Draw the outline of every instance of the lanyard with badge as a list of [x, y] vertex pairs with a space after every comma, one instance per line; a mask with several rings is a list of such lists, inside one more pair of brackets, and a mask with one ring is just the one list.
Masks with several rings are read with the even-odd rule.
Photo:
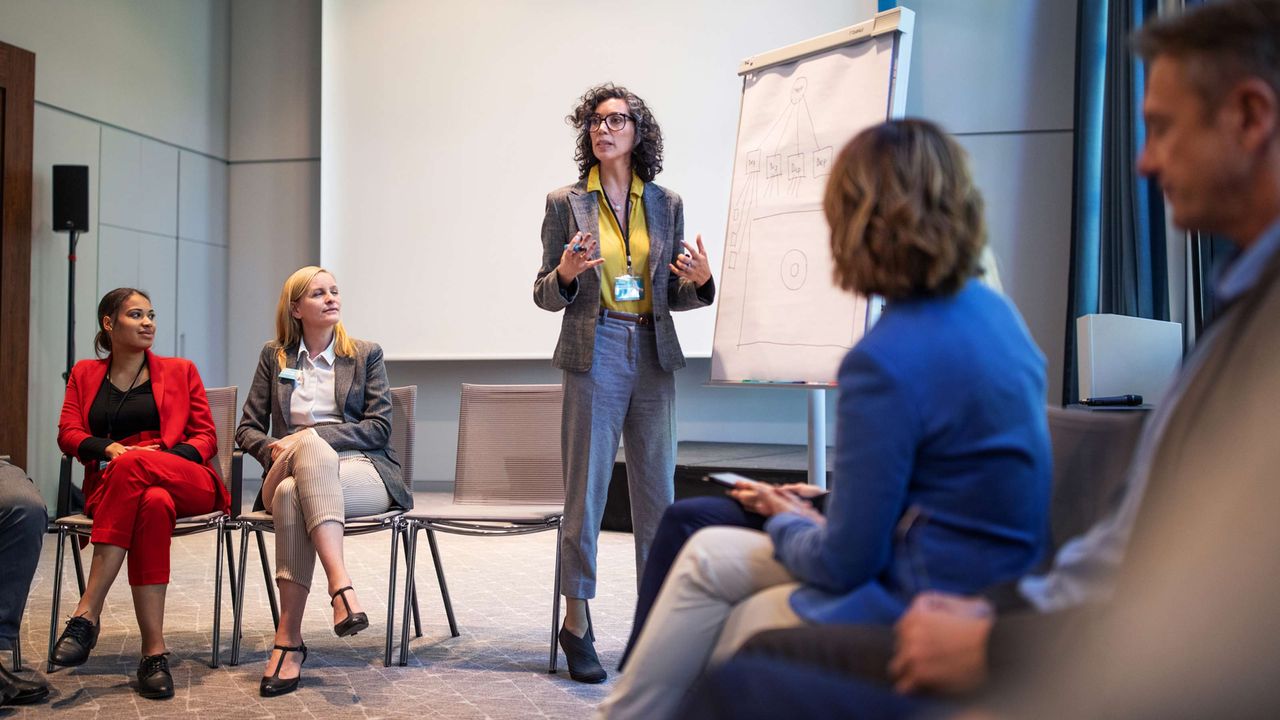
[[601, 188], [602, 193], [605, 197], [605, 204], [613, 218], [623, 238], [626, 261], [626, 273], [615, 278], [613, 292], [615, 301], [626, 302], [642, 300], [644, 296], [643, 277], [634, 274], [629, 240], [630, 230], [630, 192], [626, 193], [625, 210], [628, 222], [625, 226], [620, 222], [612, 203]]

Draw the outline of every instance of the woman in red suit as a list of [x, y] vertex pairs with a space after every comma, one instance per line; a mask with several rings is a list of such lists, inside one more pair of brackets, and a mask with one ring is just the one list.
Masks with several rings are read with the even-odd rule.
[[194, 365], [186, 359], [160, 357], [150, 352], [155, 332], [155, 314], [147, 294], [130, 287], [108, 291], [98, 305], [97, 359], [79, 361], [71, 371], [59, 423], [59, 445], [63, 452], [77, 457], [85, 466], [85, 514], [95, 520], [91, 536], [95, 548], [86, 589], [55, 647], [52, 663], [64, 666], [82, 665], [97, 641], [100, 616], [107, 593], [127, 555], [129, 577], [142, 643], [138, 672], [138, 692], [145, 697], [164, 698], [174, 695], [163, 632], [163, 619], [170, 564], [170, 541], [176, 518], [229, 509], [229, 497], [211, 462], [217, 450], [215, 429], [201, 379]]

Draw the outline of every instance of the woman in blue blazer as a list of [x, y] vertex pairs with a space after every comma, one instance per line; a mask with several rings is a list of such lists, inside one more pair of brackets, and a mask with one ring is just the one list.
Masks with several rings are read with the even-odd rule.
[[745, 482], [730, 492], [746, 510], [767, 518], [762, 530], [726, 526], [701, 529], [681, 550], [631, 654], [627, 671], [600, 709], [604, 717], [668, 718], [707, 663], [725, 659], [756, 631], [812, 623], [894, 623], [915, 594], [929, 589], [969, 595], [995, 582], [1020, 576], [1039, 556], [1046, 536], [1051, 462], [1046, 419], [1044, 360], [1013, 306], [974, 278], [985, 239], [981, 200], [958, 145], [930, 122], [904, 119], [864, 130], [845, 147], [832, 170], [824, 202], [837, 283], [847, 291], [883, 296], [889, 303], [878, 322], [847, 355], [839, 370], [837, 463], [824, 517], [795, 491]]

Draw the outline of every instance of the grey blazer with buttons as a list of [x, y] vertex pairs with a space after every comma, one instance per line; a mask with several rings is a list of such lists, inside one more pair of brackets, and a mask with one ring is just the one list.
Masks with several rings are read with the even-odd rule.
[[[598, 198], [588, 191], [585, 179], [547, 195], [545, 215], [542, 227], [542, 263], [533, 287], [534, 303], [548, 311], [565, 310], [559, 338], [552, 362], [555, 367], [576, 372], [588, 371], [592, 366], [595, 329], [601, 305], [601, 268], [597, 267], [583, 273], [566, 288], [560, 286], [556, 271], [565, 245], [578, 230], [599, 238]], [[671, 372], [683, 367], [686, 363], [669, 313], [709, 306], [714, 298], [714, 281], [710, 280], [700, 289], [692, 282], [672, 274], [668, 266], [683, 252], [684, 227], [682, 199], [675, 193], [649, 181], [645, 183], [642, 198], [650, 244], [648, 267], [659, 362], [663, 370]], [[599, 257], [598, 247], [593, 257]]]
[[[372, 462], [396, 508], [411, 509], [414, 502], [404, 483], [400, 464], [389, 444], [392, 416], [392, 402], [382, 350], [378, 344], [356, 339], [355, 357], [337, 357], [335, 361], [335, 401], [345, 420], [340, 423], [316, 426], [314, 431], [337, 451], [358, 450]], [[271, 466], [270, 443], [291, 433], [289, 419], [293, 382], [280, 377], [277, 356], [278, 345], [273, 341], [264, 345], [235, 437], [237, 444], [256, 458], [265, 470]], [[285, 348], [286, 368], [297, 368], [298, 345]], [[260, 496], [254, 506], [260, 507]]]

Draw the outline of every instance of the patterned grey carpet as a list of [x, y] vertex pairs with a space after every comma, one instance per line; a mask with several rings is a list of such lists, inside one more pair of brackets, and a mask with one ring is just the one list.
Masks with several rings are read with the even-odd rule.
[[[173, 716], [211, 718], [447, 718], [451, 719], [586, 718], [607, 692], [629, 628], [636, 594], [631, 534], [603, 533], [600, 544], [600, 594], [591, 606], [600, 657], [612, 676], [604, 685], [584, 685], [569, 680], [561, 653], [557, 675], [547, 674], [555, 533], [506, 538], [473, 538], [437, 534], [461, 636], [450, 636], [424, 535], [419, 538], [418, 577], [424, 637], [411, 640], [408, 667], [382, 667], [390, 537], [385, 533], [347, 539], [348, 567], [372, 624], [368, 630], [345, 640], [333, 636], [323, 574], [318, 566], [303, 633], [311, 654], [303, 671], [303, 686], [292, 695], [269, 699], [258, 698], [257, 687], [271, 645], [272, 623], [261, 572], [251, 540], [240, 666], [229, 666], [231, 631], [229, 595], [224, 593], [222, 667], [209, 668], [213, 605], [213, 534], [175, 539], [165, 630], [177, 692], [172, 700], [152, 701], [138, 697], [131, 687], [140, 647], [127, 581], [123, 572], [109, 596], [98, 645], [87, 664], [48, 675], [53, 695], [47, 703], [26, 708], [0, 708], [0, 719], [65, 715], [116, 720]], [[23, 622], [24, 667], [43, 671], [48, 639], [55, 538], [48, 536]], [[74, 575], [68, 559], [59, 627], [73, 608], [77, 597]], [[9, 667], [9, 653], [0, 656]]]

